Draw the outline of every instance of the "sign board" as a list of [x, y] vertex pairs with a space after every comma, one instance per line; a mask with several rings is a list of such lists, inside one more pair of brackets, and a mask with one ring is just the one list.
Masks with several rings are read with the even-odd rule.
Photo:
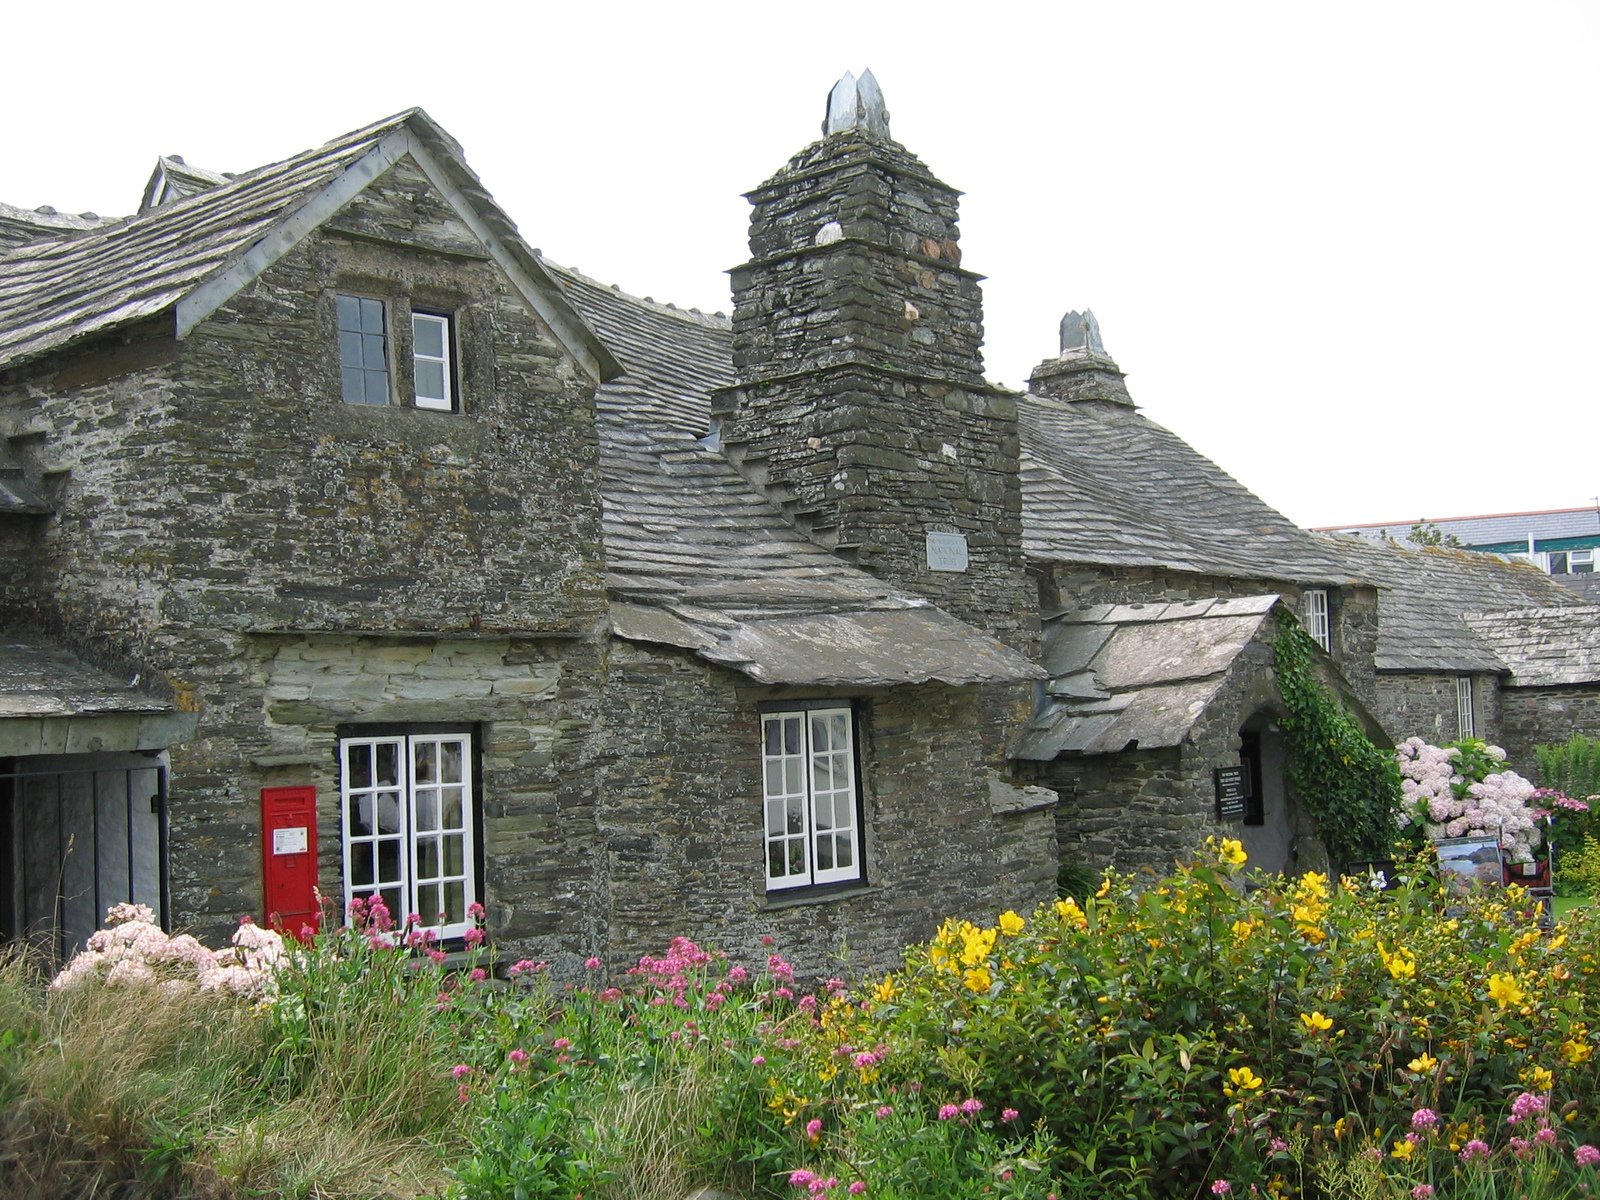
[[927, 532], [926, 537], [926, 556], [928, 568], [936, 571], [961, 572], [967, 571], [969, 564], [968, 542], [964, 534], [944, 532]]
[[276, 855], [297, 854], [307, 853], [308, 847], [308, 829], [304, 826], [276, 828], [272, 832], [272, 853]]
[[1249, 789], [1245, 765], [1241, 764], [1215, 768], [1213, 772], [1218, 819], [1225, 821], [1241, 821], [1246, 817]]

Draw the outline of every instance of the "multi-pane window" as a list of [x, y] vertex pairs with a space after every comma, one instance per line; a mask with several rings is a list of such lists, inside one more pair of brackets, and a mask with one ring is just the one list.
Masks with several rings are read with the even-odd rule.
[[381, 894], [398, 924], [409, 914], [418, 914], [424, 927], [436, 930], [441, 938], [462, 936], [471, 926], [467, 907], [478, 900], [476, 887], [471, 734], [464, 732], [422, 733], [349, 737], [340, 740], [345, 902]]
[[1458, 676], [1456, 680], [1458, 731], [1458, 738], [1476, 737], [1474, 713], [1472, 680], [1470, 676]]
[[412, 316], [415, 402], [418, 407], [449, 411], [454, 408], [451, 350], [450, 317], [438, 314], [414, 312]]
[[356, 404], [388, 405], [390, 401], [386, 314], [384, 301], [363, 297], [339, 294], [336, 301], [342, 392], [344, 402]]
[[1331, 651], [1328, 592], [1323, 589], [1310, 589], [1304, 595], [1305, 613], [1305, 625], [1312, 639], [1326, 651]]
[[1549, 570], [1550, 574], [1593, 573], [1596, 568], [1594, 549], [1574, 549], [1562, 551], [1552, 551], [1548, 553]]
[[862, 879], [860, 824], [854, 748], [853, 712], [848, 706], [767, 712], [762, 716], [766, 868], [767, 888], [773, 891]]

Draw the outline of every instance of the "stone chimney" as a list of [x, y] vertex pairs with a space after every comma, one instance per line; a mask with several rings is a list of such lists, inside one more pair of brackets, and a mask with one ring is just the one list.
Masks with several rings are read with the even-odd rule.
[[1098, 322], [1090, 309], [1082, 312], [1070, 311], [1063, 317], [1060, 328], [1060, 356], [1046, 360], [1035, 368], [1029, 382], [1030, 390], [1036, 394], [1069, 401], [1099, 400], [1133, 407], [1133, 402], [1124, 381], [1124, 376], [1113, 359], [1105, 351]]
[[1021, 553], [1021, 500], [1016, 397], [983, 381], [980, 277], [961, 267], [957, 222], [958, 194], [889, 136], [889, 115], [874, 77], [842, 78], [830, 94], [822, 138], [751, 193], [750, 261], [733, 270], [733, 352], [737, 383], [714, 399], [713, 411], [722, 445], [731, 461], [816, 542], [1031, 654], [1037, 617]]

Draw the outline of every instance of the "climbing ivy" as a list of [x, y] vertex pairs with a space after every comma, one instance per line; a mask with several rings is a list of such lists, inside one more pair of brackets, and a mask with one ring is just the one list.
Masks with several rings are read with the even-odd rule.
[[1374, 745], [1343, 705], [1318, 679], [1314, 668], [1315, 644], [1292, 613], [1279, 608], [1275, 658], [1277, 680], [1287, 712], [1281, 724], [1289, 756], [1289, 780], [1302, 804], [1317, 821], [1319, 834], [1337, 869], [1350, 861], [1387, 857], [1395, 836], [1393, 814], [1400, 798], [1400, 777], [1392, 752]]

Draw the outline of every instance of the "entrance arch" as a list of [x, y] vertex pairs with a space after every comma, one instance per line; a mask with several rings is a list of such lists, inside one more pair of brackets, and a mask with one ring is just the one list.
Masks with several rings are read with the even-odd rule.
[[1245, 765], [1249, 787], [1245, 819], [1235, 828], [1252, 867], [1272, 873], [1303, 871], [1309, 864], [1300, 863], [1297, 844], [1301, 823], [1299, 807], [1289, 796], [1286, 780], [1287, 756], [1275, 715], [1268, 710], [1259, 710], [1244, 722], [1240, 730], [1240, 761]]

